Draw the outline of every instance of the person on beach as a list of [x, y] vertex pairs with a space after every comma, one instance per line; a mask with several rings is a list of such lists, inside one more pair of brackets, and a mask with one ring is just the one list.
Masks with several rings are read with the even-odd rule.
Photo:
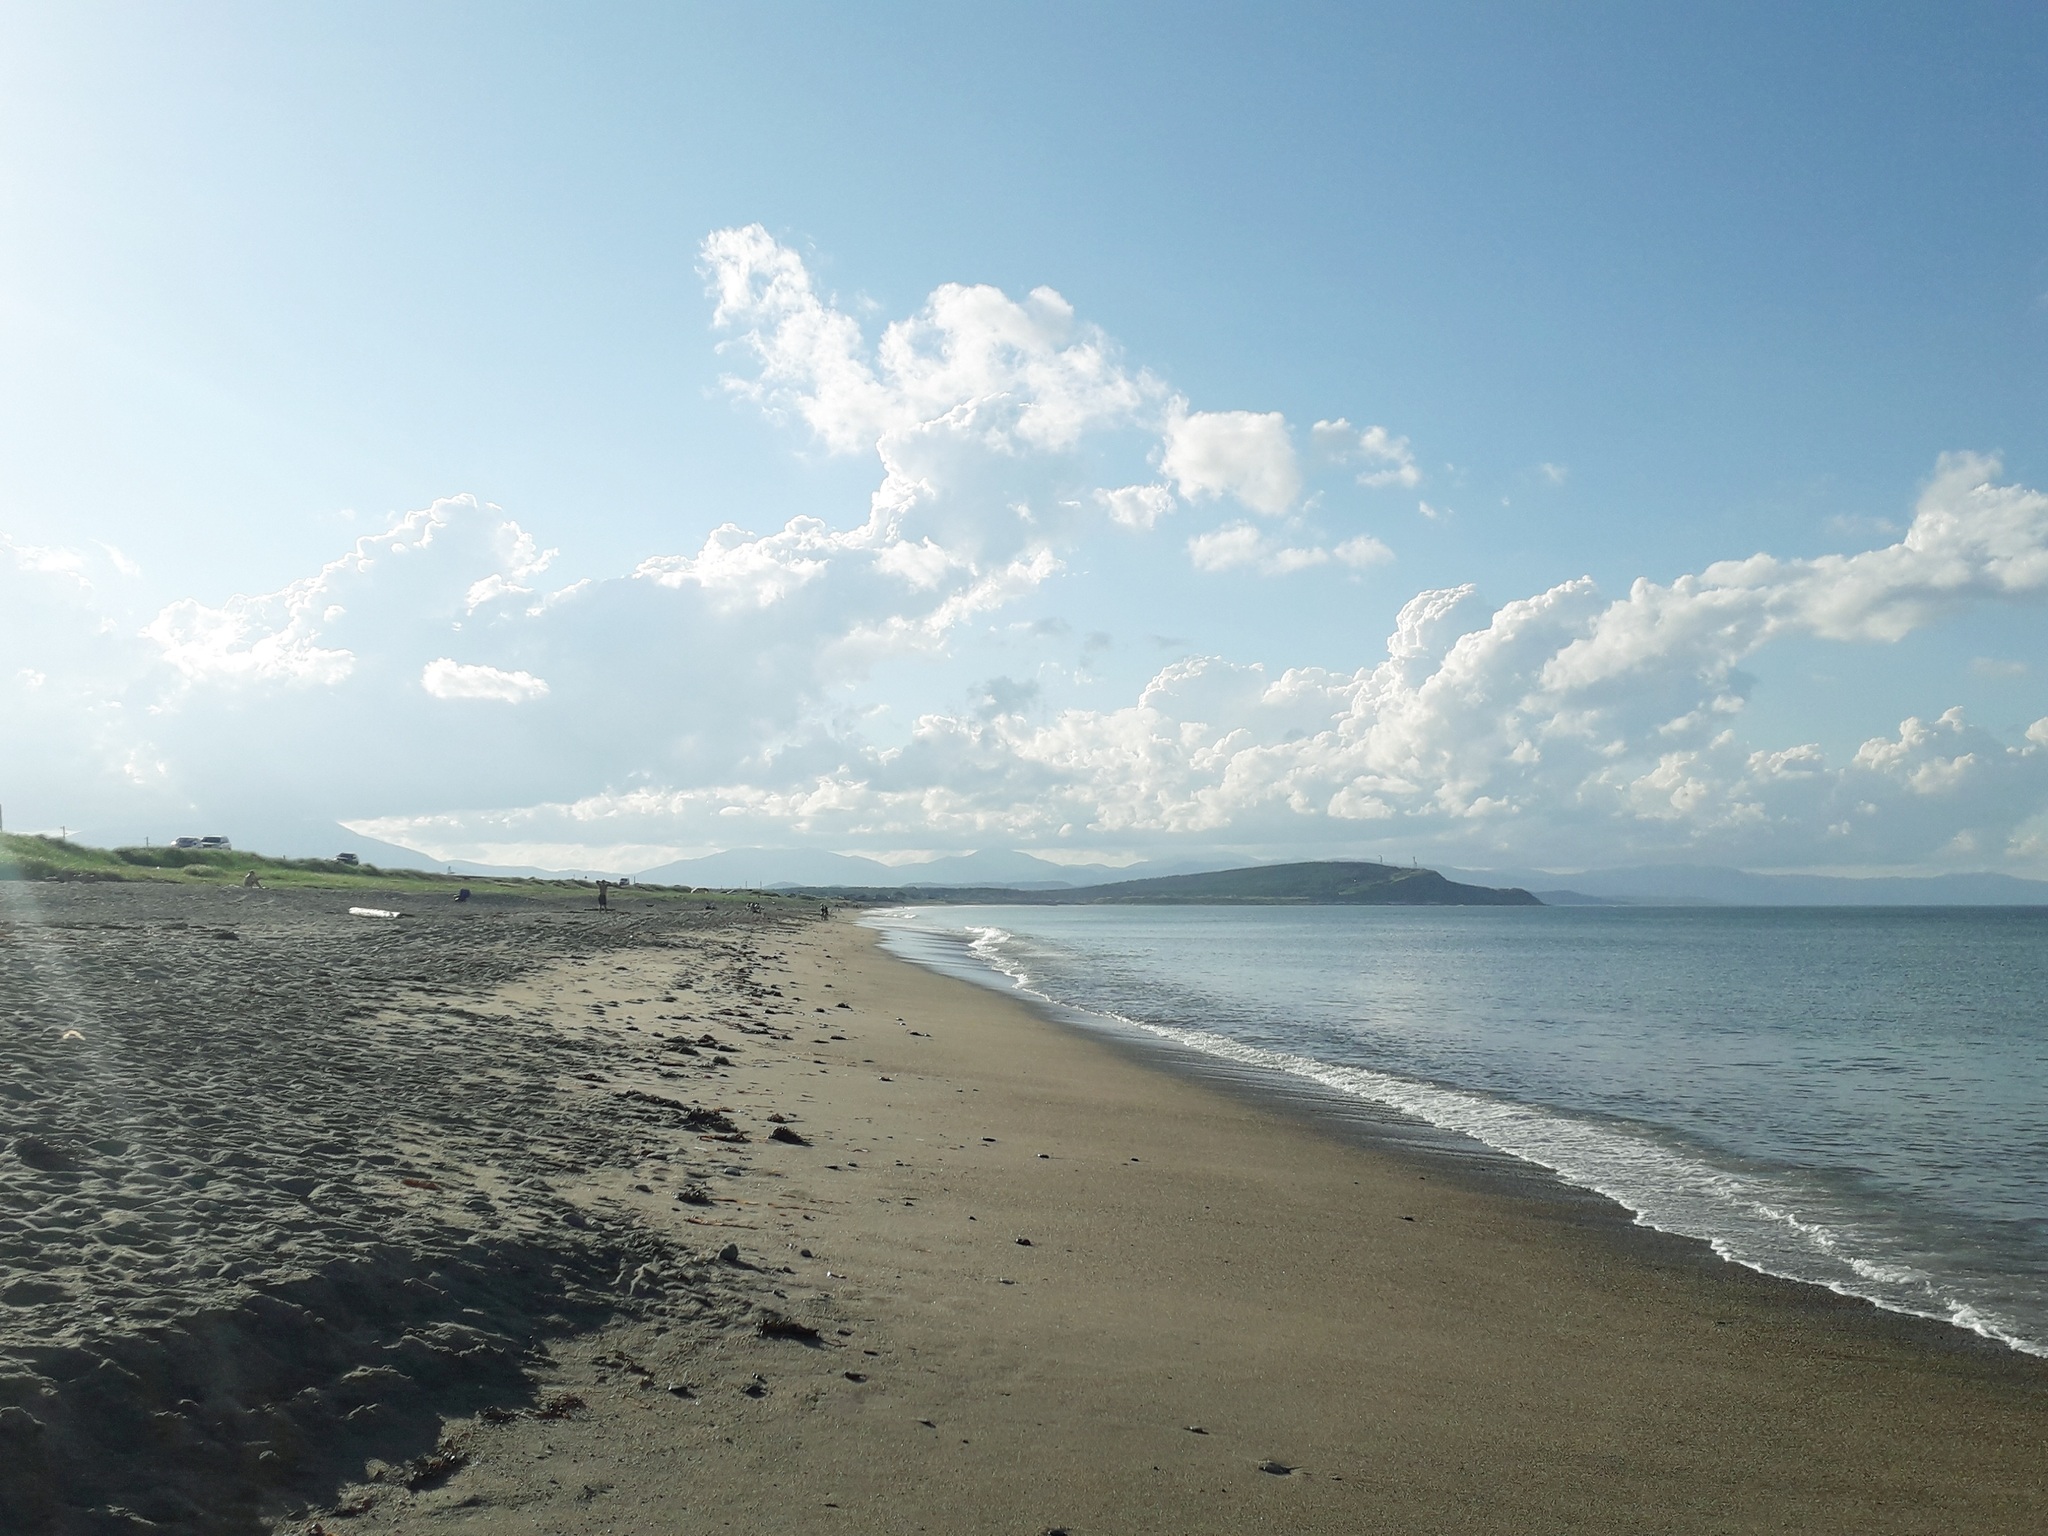
[[261, 888], [261, 881], [257, 874], [254, 870], [249, 870], [245, 875], [242, 885], [245, 889], [252, 889]]
[[600, 910], [608, 910], [608, 897], [609, 881], [600, 878], [597, 882], [597, 905]]

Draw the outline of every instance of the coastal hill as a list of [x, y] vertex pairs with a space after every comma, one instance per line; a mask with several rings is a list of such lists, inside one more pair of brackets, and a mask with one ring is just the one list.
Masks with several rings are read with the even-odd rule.
[[1542, 905], [1529, 891], [1465, 884], [1449, 880], [1435, 870], [1362, 861], [1312, 861], [1158, 877], [1060, 889], [904, 885], [899, 887], [804, 887], [795, 894], [840, 901], [1029, 905]]

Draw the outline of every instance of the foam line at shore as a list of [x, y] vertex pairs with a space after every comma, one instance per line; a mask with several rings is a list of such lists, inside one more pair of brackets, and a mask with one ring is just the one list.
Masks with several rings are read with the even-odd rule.
[[1149, 1021], [1079, 1004], [1043, 991], [1019, 962], [1009, 932], [983, 925], [947, 933], [912, 925], [910, 912], [896, 910], [869, 915], [889, 952], [936, 970], [1015, 993], [1051, 1014], [1140, 1035], [1261, 1073], [1309, 1082], [1463, 1135], [1616, 1202], [1644, 1227], [1704, 1241], [1723, 1259], [1771, 1276], [1819, 1286], [1897, 1313], [1943, 1322], [2032, 1355], [2048, 1357], [2048, 1344], [2002, 1311], [1994, 1298], [1959, 1295], [1954, 1285], [1905, 1257], [1878, 1258], [1887, 1245], [1846, 1210], [1828, 1208], [1826, 1193], [1779, 1173], [1719, 1167], [1640, 1128], [1587, 1120], [1481, 1093], [1243, 1043], [1211, 1030]]

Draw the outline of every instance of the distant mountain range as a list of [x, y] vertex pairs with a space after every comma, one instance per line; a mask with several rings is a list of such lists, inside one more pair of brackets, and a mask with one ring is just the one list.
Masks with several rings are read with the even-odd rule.
[[1781, 906], [1899, 905], [1910, 906], [2048, 905], [2048, 882], [1988, 872], [1915, 877], [1893, 876], [1850, 877], [1795, 874], [1761, 874], [1721, 866], [1655, 865], [1586, 871], [1565, 875], [1526, 870], [1444, 870], [1457, 879], [1486, 883], [1522, 885], [1552, 905], [1595, 904]]
[[[1757, 873], [1721, 866], [1668, 864], [1596, 869], [1564, 874], [1527, 868], [1466, 869], [1440, 866], [1437, 872], [1450, 882], [1494, 888], [1521, 888], [1554, 905], [2048, 905], [2048, 881], [1984, 872], [1939, 875], [1858, 877]], [[914, 864], [895, 864], [818, 849], [737, 849], [641, 871], [634, 878], [649, 883], [725, 888], [939, 888], [1058, 891], [1244, 868], [1253, 862], [1226, 854], [1116, 866], [1100, 864], [1061, 865], [1020, 851], [986, 850]], [[616, 876], [620, 871], [505, 866], [443, 860], [331, 826], [266, 840], [297, 856], [327, 856], [345, 850], [381, 867], [506, 876]]]
[[1050, 889], [1099, 884], [1143, 874], [1174, 874], [1214, 870], [1240, 861], [1226, 857], [1209, 860], [1158, 861], [1127, 867], [1096, 864], [1062, 865], [1017, 851], [987, 850], [911, 864], [888, 864], [861, 856], [800, 849], [742, 849], [675, 862], [638, 873], [635, 878], [646, 883], [688, 885], [718, 888], [958, 886]]
[[1265, 865], [1056, 889], [978, 888], [921, 886], [886, 888], [862, 887], [816, 887], [804, 892], [825, 899], [938, 899], [950, 902], [996, 901], [1016, 905], [1539, 905], [1538, 899], [1523, 889], [1506, 890], [1451, 881], [1434, 870], [1360, 861], [1318, 861]]

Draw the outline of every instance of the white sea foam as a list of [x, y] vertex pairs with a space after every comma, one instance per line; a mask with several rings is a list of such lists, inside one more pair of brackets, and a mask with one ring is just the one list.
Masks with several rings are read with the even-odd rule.
[[[1792, 1175], [1748, 1172], [1715, 1165], [1696, 1152], [1622, 1124], [1586, 1119], [1482, 1093], [1253, 1045], [1212, 1031], [1133, 1018], [1055, 997], [1035, 986], [1015, 936], [998, 926], [975, 926], [963, 948], [979, 966], [1037, 1000], [1250, 1068], [1304, 1079], [1461, 1133], [1617, 1202], [1649, 1228], [1706, 1241], [1719, 1257], [1766, 1274], [1818, 1285], [1896, 1312], [1943, 1321], [2032, 1354], [2048, 1356], [2048, 1341], [1991, 1302], [1958, 1293], [1956, 1283], [1886, 1251], [1885, 1234], [1869, 1230], [1852, 1209]], [[915, 947], [903, 951], [911, 958], [931, 960]]]

